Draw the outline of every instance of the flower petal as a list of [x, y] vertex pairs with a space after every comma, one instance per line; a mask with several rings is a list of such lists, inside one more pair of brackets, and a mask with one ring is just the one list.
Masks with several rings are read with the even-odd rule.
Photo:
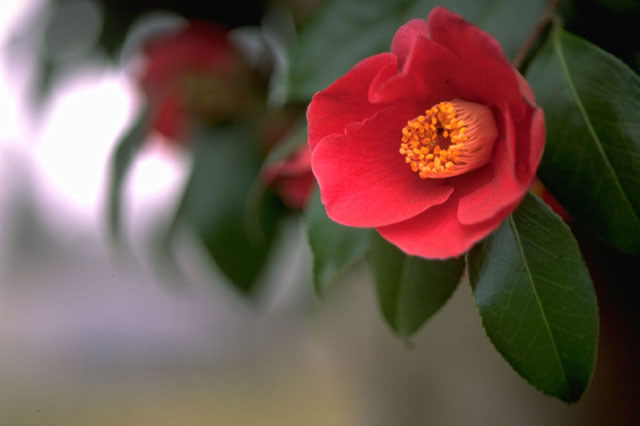
[[365, 59], [357, 64], [348, 72], [325, 89], [315, 94], [307, 110], [309, 147], [313, 150], [320, 140], [327, 135], [344, 133], [345, 129], [349, 124], [363, 121], [386, 107], [385, 105], [380, 105], [369, 102], [368, 95], [370, 83], [382, 68], [391, 63], [395, 64], [396, 59], [392, 53], [383, 53]]
[[509, 206], [488, 221], [472, 225], [463, 225], [456, 219], [457, 197], [455, 192], [445, 204], [433, 207], [421, 214], [409, 220], [377, 229], [381, 236], [408, 254], [433, 259], [441, 259], [458, 256], [468, 250], [477, 242], [496, 229], [499, 225], [515, 206]]
[[[524, 177], [530, 181], [532, 177], [528, 174], [534, 175], [540, 163], [544, 148], [546, 136], [546, 131], [543, 110], [537, 107], [533, 113], [530, 124], [527, 126], [517, 127], [517, 136], [519, 143], [518, 147], [523, 149], [524, 152], [521, 154], [520, 149], [517, 152], [517, 158], [528, 157], [523, 162], [527, 167], [527, 175]], [[525, 144], [524, 141], [529, 136], [529, 143]]]
[[520, 90], [525, 99], [531, 106], [535, 106], [535, 97], [533, 91], [528, 83], [524, 77], [520, 73], [516, 71], [516, 76]]
[[394, 36], [391, 49], [393, 54], [398, 58], [398, 62], [401, 67], [404, 66], [405, 62], [415, 49], [414, 48], [416, 40], [423, 38], [428, 38], [428, 29], [426, 21], [423, 19], [412, 19], [398, 29]]
[[402, 104], [387, 108], [370, 119], [348, 126], [344, 135], [331, 135], [326, 137], [317, 145], [312, 153], [312, 168], [318, 182], [328, 216], [335, 221], [348, 226], [367, 227], [383, 226], [405, 220], [421, 213], [433, 206], [445, 202], [454, 190], [443, 180], [423, 180], [409, 168], [399, 151], [401, 130], [408, 120], [420, 112], [421, 104]]
[[475, 185], [477, 188], [461, 198], [458, 206], [457, 217], [462, 224], [468, 225], [486, 221], [491, 218], [506, 206], [518, 201], [523, 197], [528, 187], [529, 181], [524, 184], [518, 180], [516, 172], [516, 142], [520, 143], [523, 141], [517, 141], [516, 127], [509, 109], [505, 107], [497, 117], [501, 135], [494, 145], [491, 162], [476, 175], [462, 176], [460, 180], [455, 182], [457, 187], [473, 188], [472, 184], [467, 180], [484, 181], [481, 185]]
[[454, 83], [462, 99], [491, 106], [499, 105], [505, 101], [517, 108], [516, 117], [523, 115], [524, 102], [519, 88], [515, 70], [505, 56], [499, 44], [492, 36], [475, 26], [467, 22], [458, 15], [441, 7], [437, 7], [432, 10], [427, 20], [428, 34], [433, 41], [446, 47], [461, 61], [460, 76]]
[[453, 85], [460, 68], [460, 61], [447, 49], [421, 35], [417, 35], [412, 29], [421, 23], [426, 30], [426, 23], [422, 20], [412, 20], [398, 31], [394, 40], [394, 51], [402, 70], [392, 69], [390, 64], [372, 81], [369, 93], [369, 97], [372, 102], [392, 102], [399, 99], [413, 99], [422, 101], [425, 109], [443, 100], [449, 100], [457, 97], [457, 91]]
[[516, 146], [516, 170], [520, 181], [525, 184], [531, 181], [539, 165], [542, 156], [546, 135], [546, 133], [543, 110], [535, 104], [535, 100], [533, 92], [527, 81], [517, 72], [517, 77], [520, 89], [527, 103], [528, 110], [525, 119], [516, 124], [516, 139], [518, 142]]

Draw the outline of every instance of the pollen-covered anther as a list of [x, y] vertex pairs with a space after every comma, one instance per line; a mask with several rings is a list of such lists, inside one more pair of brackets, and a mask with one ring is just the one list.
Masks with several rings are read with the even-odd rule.
[[426, 110], [424, 115], [420, 115], [410, 120], [402, 130], [402, 140], [399, 152], [405, 156], [406, 163], [422, 178], [443, 178], [460, 175], [485, 165], [489, 161], [498, 132], [492, 112], [488, 107], [475, 103], [455, 99], [447, 102], [441, 102]]

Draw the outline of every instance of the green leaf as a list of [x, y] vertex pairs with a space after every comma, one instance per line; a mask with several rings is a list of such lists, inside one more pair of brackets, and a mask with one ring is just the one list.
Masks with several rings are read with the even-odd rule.
[[324, 7], [302, 31], [289, 65], [287, 97], [291, 100], [304, 101], [308, 99], [317, 91], [327, 86], [363, 58], [388, 49], [396, 25], [395, 18], [397, 5], [395, 0], [370, 1], [362, 0], [329, 0]]
[[257, 138], [250, 130], [240, 126], [230, 126], [222, 128], [203, 129], [196, 134], [194, 142], [194, 156], [192, 169], [178, 214], [188, 223], [202, 242], [212, 259], [238, 290], [247, 293], [253, 291], [260, 273], [266, 261], [276, 232], [281, 209], [275, 198], [269, 194], [263, 194], [255, 210], [247, 213], [249, 194], [258, 176], [260, 165]]
[[110, 172], [108, 185], [107, 214], [107, 221], [108, 231], [112, 242], [116, 244], [120, 243], [122, 231], [121, 226], [122, 196], [122, 189], [128, 172], [136, 155], [145, 142], [148, 132], [149, 109], [143, 106], [129, 128], [117, 143], [115, 148], [111, 155], [109, 162], [109, 168]]
[[397, 248], [376, 234], [372, 239], [369, 259], [373, 269], [380, 308], [386, 320], [391, 327], [400, 337], [407, 338], [417, 331], [425, 321], [441, 308], [450, 297], [460, 280], [464, 267], [464, 257], [445, 260], [431, 260], [407, 255]]
[[546, 2], [542, 0], [521, 1], [517, 0], [478, 0], [474, 1], [458, 0], [382, 0], [378, 1], [358, 0], [329, 0], [317, 15], [301, 30], [299, 39], [289, 64], [287, 97], [291, 100], [308, 100], [317, 91], [323, 89], [363, 59], [374, 54], [390, 50], [392, 38], [398, 28], [412, 18], [426, 18], [431, 10], [438, 5], [444, 6], [494, 35], [502, 45], [506, 55], [512, 57], [534, 27]]
[[601, 239], [622, 251], [632, 254], [640, 253], [640, 124], [640, 78], [627, 66], [611, 55], [584, 40], [561, 29], [555, 29], [542, 51], [535, 57], [528, 73], [528, 78], [545, 113], [548, 136], [543, 159], [538, 173], [544, 183], [575, 219]]
[[345, 227], [334, 222], [326, 215], [325, 209], [321, 202], [320, 193], [316, 190], [308, 207], [306, 217], [308, 238], [313, 256], [313, 272], [314, 284], [317, 294], [321, 295], [340, 273], [358, 260], [364, 257], [369, 246], [370, 229]]
[[267, 155], [263, 162], [262, 166], [263, 170], [275, 163], [284, 161], [300, 149], [301, 146], [307, 144], [307, 121], [305, 116], [302, 113], [291, 126], [291, 128], [281, 140]]
[[467, 261], [469, 277], [486, 333], [497, 349], [518, 373], [543, 392], [569, 402], [578, 401], [587, 386], [593, 373], [598, 338], [598, 312], [594, 289], [577, 244], [566, 224], [539, 199], [529, 193], [514, 213], [491, 235], [469, 252]]

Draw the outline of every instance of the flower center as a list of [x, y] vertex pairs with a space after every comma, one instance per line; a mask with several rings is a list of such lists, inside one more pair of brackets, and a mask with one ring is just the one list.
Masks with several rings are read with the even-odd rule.
[[405, 156], [405, 161], [422, 179], [431, 178], [443, 178], [460, 175], [485, 165], [490, 159], [493, 146], [498, 134], [494, 118], [489, 108], [483, 105], [456, 99], [451, 101], [441, 102], [426, 110], [424, 115], [420, 115], [410, 120], [402, 130], [402, 140], [399, 152]]

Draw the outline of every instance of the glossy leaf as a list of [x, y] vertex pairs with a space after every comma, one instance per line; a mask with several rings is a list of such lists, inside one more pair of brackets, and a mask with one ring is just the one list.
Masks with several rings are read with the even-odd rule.
[[338, 275], [351, 265], [364, 257], [369, 246], [369, 238], [372, 231], [368, 229], [352, 228], [339, 225], [328, 218], [320, 199], [320, 193], [316, 190], [307, 211], [306, 216], [308, 238], [313, 256], [313, 276], [315, 289], [318, 294], [322, 294]]
[[194, 139], [194, 157], [191, 175], [180, 208], [179, 214], [191, 226], [213, 260], [224, 274], [229, 278], [236, 288], [244, 292], [251, 292], [267, 259], [277, 228], [280, 207], [274, 197], [267, 193], [261, 199], [255, 210], [247, 213], [249, 193], [256, 179], [259, 168], [258, 141], [248, 129], [230, 126], [225, 128], [201, 130]]
[[143, 107], [128, 129], [122, 137], [116, 144], [115, 148], [111, 155], [109, 162], [109, 170], [110, 172], [108, 186], [107, 213], [107, 224], [110, 237], [115, 244], [119, 243], [122, 236], [121, 222], [122, 204], [122, 190], [128, 172], [134, 160], [135, 156], [142, 146], [146, 139], [148, 134], [148, 126], [149, 112], [148, 108]]
[[443, 306], [450, 297], [460, 280], [464, 267], [464, 257], [445, 260], [431, 260], [407, 255], [381, 237], [376, 233], [372, 238], [369, 259], [373, 269], [380, 308], [386, 320], [391, 327], [400, 337], [407, 338], [416, 332], [424, 323], [428, 319]]
[[591, 378], [596, 355], [598, 335], [598, 315], [596, 299], [592, 283], [576, 242], [566, 224], [539, 199], [529, 194], [514, 213], [491, 235], [469, 252], [467, 261], [469, 277], [486, 332], [497, 349], [518, 373], [543, 392], [569, 402], [576, 401], [581, 397]]
[[535, 57], [527, 76], [536, 94], [537, 101], [545, 111], [548, 136], [539, 174], [543, 182], [569, 212], [573, 218], [597, 236], [622, 251], [633, 254], [640, 253], [640, 125], [640, 78], [626, 65], [611, 55], [584, 40], [561, 29], [555, 29], [542, 51]]
[[356, 0], [328, 0], [321, 11], [303, 28], [289, 65], [287, 97], [291, 100], [308, 100], [317, 91], [326, 87], [365, 57], [389, 50], [394, 32], [411, 18], [426, 18], [431, 9], [438, 5], [443, 5], [494, 35], [502, 45], [506, 55], [512, 58], [536, 23], [546, 2], [542, 0], [534, 0], [523, 2], [516, 0], [478, 0], [474, 1], [458, 0], [382, 0], [378, 1]]

